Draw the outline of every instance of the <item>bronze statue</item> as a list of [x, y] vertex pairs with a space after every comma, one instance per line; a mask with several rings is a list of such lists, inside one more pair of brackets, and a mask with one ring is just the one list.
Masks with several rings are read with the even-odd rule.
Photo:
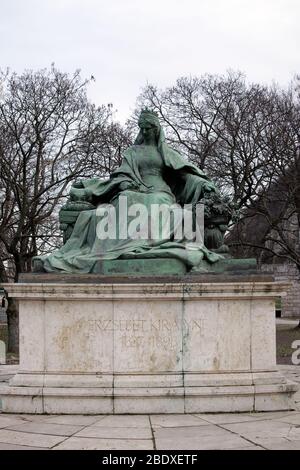
[[[177, 258], [184, 262], [189, 270], [199, 268], [203, 259], [212, 264], [222, 258], [227, 249], [224, 245], [223, 237], [230, 218], [230, 210], [228, 205], [222, 203], [221, 196], [212, 181], [198, 168], [184, 159], [181, 155], [166, 144], [164, 134], [156, 114], [148, 110], [142, 110], [138, 123], [140, 131], [133, 146], [129, 147], [124, 153], [122, 164], [106, 181], [99, 178], [80, 181], [73, 185], [70, 192], [70, 199], [60, 212], [61, 227], [64, 232], [64, 246], [48, 256], [36, 257], [33, 261], [34, 270], [50, 272], [88, 273], [97, 272], [97, 262], [101, 260], [120, 260], [124, 263], [126, 259], [163, 258]], [[159, 235], [154, 238], [150, 236], [138, 238], [128, 236], [127, 226], [130, 222], [127, 215], [124, 220], [121, 204], [126, 196], [127, 207], [137, 205], [148, 210], [157, 205], [172, 209], [174, 204], [186, 211], [185, 206], [195, 208], [200, 201], [207, 205], [206, 218], [203, 243], [193, 240], [187, 240], [183, 235], [181, 239], [174, 237], [177, 227], [173, 219], [169, 235], [166, 239], [163, 227], [159, 227]], [[115, 210], [115, 219], [110, 221], [117, 224], [117, 230], [113, 229], [114, 237], [98, 237], [99, 211], [109, 206]], [[149, 225], [149, 218], [141, 217], [139, 226]], [[127, 236], [121, 236], [124, 228]]]

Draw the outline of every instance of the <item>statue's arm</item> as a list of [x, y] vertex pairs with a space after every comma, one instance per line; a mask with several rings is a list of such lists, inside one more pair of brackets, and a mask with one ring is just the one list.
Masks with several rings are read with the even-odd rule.
[[92, 203], [92, 192], [88, 189], [84, 187], [83, 179], [73, 183], [69, 193], [69, 197], [67, 201], [61, 208], [59, 214], [60, 229], [62, 230], [64, 243], [69, 239], [73, 231], [78, 216], [82, 211], [94, 209], [95, 207]]
[[222, 253], [227, 253], [228, 249], [224, 243], [224, 235], [230, 219], [230, 214], [226, 204], [224, 204], [218, 189], [212, 181], [198, 174], [186, 173], [183, 176], [183, 180], [182, 189], [180, 193], [180, 200], [182, 204], [196, 204], [200, 202], [204, 204], [204, 236], [205, 246], [211, 250]]
[[120, 192], [130, 189], [138, 189], [138, 184], [134, 181], [132, 169], [129, 163], [131, 159], [128, 155], [122, 162], [119, 168], [112, 173], [109, 179], [103, 180], [99, 178], [84, 180], [80, 180], [73, 183], [69, 193], [69, 198], [67, 202], [62, 208], [59, 215], [61, 227], [64, 233], [64, 242], [70, 237], [79, 213], [84, 210], [94, 209], [96, 205], [102, 202], [108, 202], [116, 195]]
[[69, 197], [71, 201], [82, 201], [91, 202], [93, 193], [92, 192], [91, 190], [87, 188], [81, 187], [72, 186], [70, 191], [69, 193]]
[[196, 203], [200, 201], [205, 195], [210, 194], [218, 194], [218, 190], [213, 182], [207, 178], [205, 178], [200, 175], [194, 173], [190, 173], [186, 172], [181, 175], [181, 179], [180, 190], [178, 195], [176, 195], [178, 200], [180, 200], [183, 204]]
[[207, 193], [217, 193], [219, 192], [217, 188], [214, 183], [210, 180], [203, 179], [200, 177], [199, 177], [201, 180], [201, 184], [200, 182], [202, 189], [203, 195]]

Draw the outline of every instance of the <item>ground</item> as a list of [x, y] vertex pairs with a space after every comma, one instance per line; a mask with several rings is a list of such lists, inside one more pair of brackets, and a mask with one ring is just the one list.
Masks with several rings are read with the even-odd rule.
[[300, 449], [300, 411], [292, 412], [224, 414], [152, 415], [132, 415], [96, 416], [66, 415], [62, 416], [14, 415], [0, 414], [0, 449], [45, 449], [60, 450], [64, 449], [73, 450], [78, 449], [127, 450], [150, 449], [165, 450], [237, 449], [246, 450], [281, 449]]
[[[254, 450], [275, 449], [300, 449], [300, 391], [296, 394], [294, 411], [278, 412], [214, 414], [158, 415], [101, 415], [97, 416], [75, 415], [40, 415], [10, 414], [0, 413], [0, 450], [9, 449], [13, 450], [48, 449], [56, 450], [67, 449], [90, 450], [88, 449], [109, 450], [177, 450], [228, 449]], [[291, 366], [281, 365], [280, 369], [288, 378], [300, 384], [300, 366]], [[16, 372], [18, 365], [12, 366], [0, 366], [0, 381], [6, 381]]]

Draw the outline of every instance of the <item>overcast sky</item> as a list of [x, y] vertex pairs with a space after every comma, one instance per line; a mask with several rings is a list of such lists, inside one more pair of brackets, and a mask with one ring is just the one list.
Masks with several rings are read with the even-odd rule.
[[295, 73], [300, 73], [300, 0], [0, 0], [0, 67], [22, 72], [26, 68], [38, 69], [50, 66], [53, 61], [60, 70], [71, 72], [80, 67], [83, 77], [95, 76], [96, 80], [90, 87], [89, 95], [96, 104], [112, 102], [118, 111], [117, 116], [122, 122], [129, 117], [141, 88], [148, 82], [163, 87], [173, 84], [178, 77], [189, 75], [200, 75], [206, 73], [225, 73], [227, 69], [240, 70], [246, 74], [249, 80], [267, 83], [274, 81], [285, 86]]

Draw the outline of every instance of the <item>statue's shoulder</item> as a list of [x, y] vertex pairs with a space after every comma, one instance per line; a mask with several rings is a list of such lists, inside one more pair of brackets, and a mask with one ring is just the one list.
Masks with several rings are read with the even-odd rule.
[[144, 147], [139, 144], [133, 144], [126, 148], [126, 149], [123, 153], [123, 158], [128, 159], [134, 158], [137, 154], [141, 152], [143, 148]]
[[168, 158], [174, 162], [181, 163], [187, 162], [186, 158], [177, 150], [173, 148], [166, 144], [164, 144], [163, 150], [164, 148], [164, 153]]
[[141, 146], [137, 144], [133, 144], [129, 146], [125, 149], [124, 154], [129, 153], [136, 152], [140, 147]]
[[176, 156], [175, 157], [185, 161], [186, 159], [179, 151], [169, 146], [168, 145], [168, 150], [172, 156]]
[[192, 174], [198, 176], [204, 177], [206, 179], [207, 177], [203, 171], [190, 161], [177, 150], [167, 146], [167, 152], [165, 152], [165, 160], [166, 164], [176, 171], [181, 173], [182, 177], [186, 174]]

